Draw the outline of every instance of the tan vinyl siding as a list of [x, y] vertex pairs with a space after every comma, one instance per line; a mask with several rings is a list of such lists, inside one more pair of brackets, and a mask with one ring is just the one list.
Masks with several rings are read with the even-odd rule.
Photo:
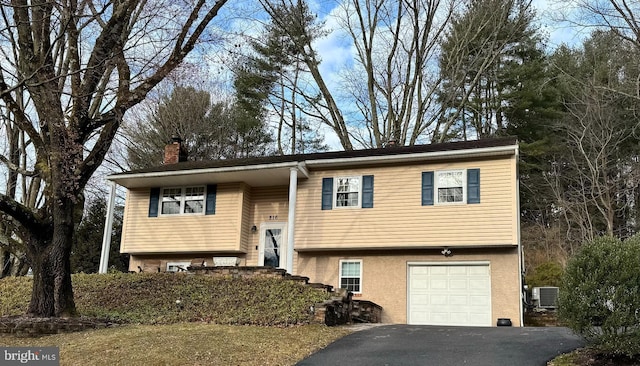
[[246, 253], [250, 250], [251, 230], [252, 223], [251, 212], [252, 199], [251, 198], [251, 187], [245, 184], [242, 185], [243, 195], [242, 203], [241, 220], [241, 250]]
[[[480, 161], [367, 168], [348, 170], [313, 171], [309, 180], [299, 182], [296, 229], [296, 249], [356, 248], [458, 246], [517, 245], [517, 210], [515, 157], [507, 158]], [[430, 206], [421, 206], [421, 172], [480, 168], [481, 204], [437, 204]], [[321, 197], [322, 177], [374, 175], [374, 207], [365, 209], [357, 208], [334, 208], [330, 210], [321, 210]]]
[[160, 215], [156, 217], [148, 217], [150, 189], [136, 189], [128, 191], [124, 220], [124, 227], [121, 246], [121, 253], [159, 253], [196, 252], [238, 252], [242, 251], [240, 236], [244, 190], [244, 185], [236, 184], [219, 184], [217, 188], [215, 215]]
[[273, 187], [253, 187], [251, 190], [251, 206], [250, 210], [251, 226], [256, 225], [257, 232], [252, 234], [249, 240], [249, 244], [247, 254], [247, 265], [258, 265], [259, 252], [256, 248], [258, 247], [260, 240], [260, 226], [262, 223], [275, 222], [286, 222], [288, 215], [288, 186], [277, 186]]

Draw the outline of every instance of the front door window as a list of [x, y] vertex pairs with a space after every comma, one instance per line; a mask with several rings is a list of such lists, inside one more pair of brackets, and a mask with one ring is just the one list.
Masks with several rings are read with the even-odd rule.
[[266, 229], [265, 234], [264, 264], [264, 266], [269, 266], [277, 268], [282, 266], [281, 260], [282, 238], [282, 230], [273, 228], [274, 229]]
[[260, 232], [261, 234], [260, 242], [259, 265], [264, 266], [268, 266], [276, 268], [284, 268], [286, 265], [286, 258], [287, 254], [286, 247], [286, 223], [277, 223], [272, 222], [268, 223], [262, 223]]

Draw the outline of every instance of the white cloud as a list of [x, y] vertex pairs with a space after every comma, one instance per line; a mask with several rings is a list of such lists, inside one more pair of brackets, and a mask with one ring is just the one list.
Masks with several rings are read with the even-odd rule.
[[556, 0], [534, 0], [531, 5], [536, 11], [537, 16], [535, 21], [538, 25], [542, 33], [548, 35], [548, 51], [551, 51], [561, 45], [573, 46], [580, 43], [587, 36], [586, 32], [575, 25], [563, 19], [566, 16], [570, 16], [574, 11], [569, 7], [567, 2], [559, 2]]

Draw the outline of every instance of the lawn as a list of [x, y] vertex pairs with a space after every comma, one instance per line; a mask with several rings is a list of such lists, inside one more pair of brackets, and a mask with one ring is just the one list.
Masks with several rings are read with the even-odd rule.
[[[0, 346], [59, 346], [61, 365], [292, 365], [337, 339], [351, 332], [348, 328], [311, 324], [314, 315], [309, 311], [311, 306], [327, 299], [330, 295], [296, 282], [273, 278], [236, 278], [160, 273], [141, 274], [73, 275], [75, 301], [80, 314], [88, 318], [108, 319], [120, 324], [111, 328], [33, 338], [0, 337]], [[33, 281], [29, 277], [0, 279], [0, 316], [25, 314]]]
[[309, 325], [285, 327], [237, 326], [198, 323], [179, 323], [170, 325], [126, 325], [105, 329], [32, 338], [18, 338], [0, 335], [0, 346], [60, 346], [61, 365], [249, 365], [292, 365], [337, 339], [351, 332], [347, 327], [328, 327], [321, 325]]

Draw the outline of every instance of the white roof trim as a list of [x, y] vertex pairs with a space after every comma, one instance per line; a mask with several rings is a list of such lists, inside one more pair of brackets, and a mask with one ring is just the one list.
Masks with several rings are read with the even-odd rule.
[[309, 160], [305, 161], [307, 166], [338, 165], [344, 166], [369, 162], [391, 162], [410, 161], [444, 158], [475, 157], [508, 154], [517, 154], [517, 145], [509, 145], [506, 146], [453, 150], [404, 154], [346, 158]]
[[106, 179], [115, 181], [123, 179], [148, 178], [157, 177], [166, 177], [180, 175], [189, 175], [215, 173], [234, 172], [280, 168], [296, 168], [300, 163], [296, 161], [290, 162], [266, 164], [239, 166], [221, 167], [215, 168], [179, 170], [156, 172], [138, 173], [129, 174], [123, 173], [107, 176]]
[[448, 158], [476, 157], [518, 154], [518, 144], [503, 146], [491, 147], [416, 153], [359, 157], [320, 159], [251, 165], [246, 165], [198, 169], [190, 169], [128, 174], [124, 173], [106, 176], [106, 180], [116, 181], [125, 179], [146, 178], [180, 176], [202, 174], [232, 172], [251, 171], [255, 170], [285, 168], [298, 168], [304, 175], [308, 177], [308, 172], [307, 167], [336, 166], [347, 166], [368, 163], [388, 163], [408, 161], [430, 160]]

